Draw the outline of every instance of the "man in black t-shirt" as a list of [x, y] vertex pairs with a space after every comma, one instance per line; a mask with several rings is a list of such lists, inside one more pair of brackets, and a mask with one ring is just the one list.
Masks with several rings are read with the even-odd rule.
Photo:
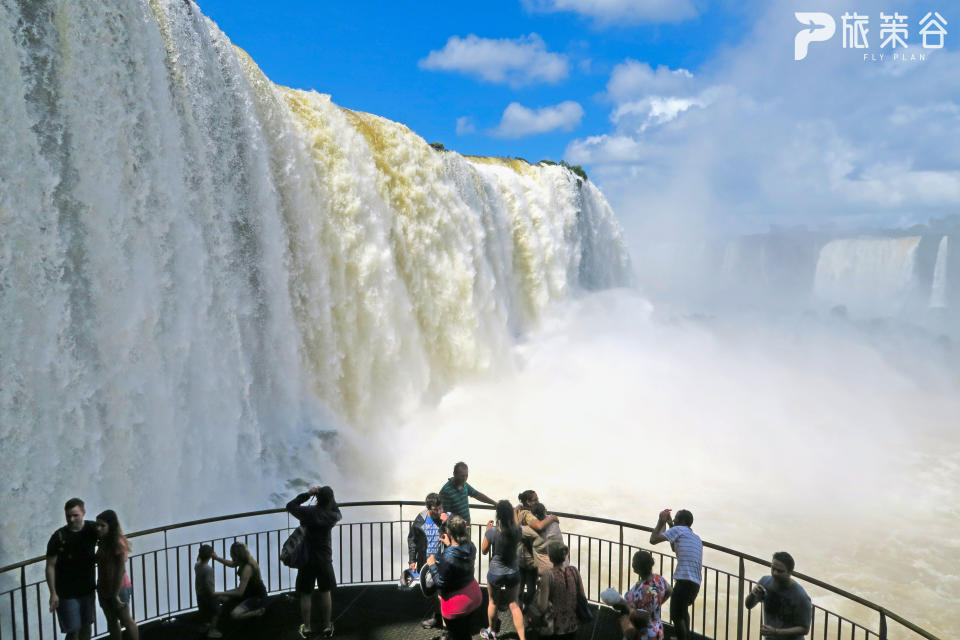
[[85, 510], [84, 502], [78, 498], [71, 498], [64, 506], [66, 525], [54, 532], [47, 545], [46, 558], [46, 579], [50, 592], [49, 611], [56, 611], [60, 627], [67, 640], [89, 640], [95, 613], [95, 549], [97, 541], [95, 522], [84, 520]]

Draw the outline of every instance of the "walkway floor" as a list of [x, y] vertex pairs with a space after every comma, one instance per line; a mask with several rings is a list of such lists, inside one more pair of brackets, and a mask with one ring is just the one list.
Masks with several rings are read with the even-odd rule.
[[[341, 640], [431, 640], [440, 636], [439, 631], [420, 628], [420, 620], [428, 615], [429, 607], [419, 590], [401, 591], [394, 586], [370, 585], [338, 588], [333, 594], [333, 614], [337, 638]], [[241, 624], [225, 619], [220, 626], [226, 640], [299, 640], [297, 629], [300, 623], [297, 601], [290, 593], [272, 598], [266, 615], [259, 619]], [[144, 640], [200, 640], [203, 636], [194, 613], [185, 615], [168, 622], [151, 623], [142, 627], [141, 636]], [[593, 623], [580, 629], [576, 640], [620, 640], [619, 626], [609, 609], [599, 611]], [[500, 638], [514, 639], [518, 638], [507, 612], [501, 612], [502, 624]], [[479, 630], [486, 625], [486, 605], [472, 615], [474, 637], [479, 637]]]

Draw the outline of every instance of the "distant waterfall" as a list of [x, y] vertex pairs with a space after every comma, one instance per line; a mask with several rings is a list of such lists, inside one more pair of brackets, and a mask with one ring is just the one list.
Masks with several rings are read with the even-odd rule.
[[903, 308], [916, 285], [914, 272], [916, 251], [921, 239], [917, 237], [892, 238], [884, 237], [861, 237], [855, 238], [832, 240], [822, 247], [817, 264], [814, 282], [814, 291], [817, 297], [832, 304], [843, 304], [855, 310], [874, 313], [895, 313]]
[[948, 256], [948, 236], [943, 236], [939, 243], [934, 269], [931, 289], [930, 304], [930, 308], [944, 308], [948, 306], [947, 297], [947, 278]]
[[49, 523], [64, 499], [75, 493], [124, 512], [131, 527], [262, 503], [269, 481], [329, 465], [316, 433], [331, 428], [374, 430], [460, 379], [508, 367], [510, 346], [552, 303], [574, 292], [628, 284], [631, 270], [615, 215], [597, 188], [562, 167], [437, 152], [403, 125], [339, 108], [325, 95], [277, 87], [192, 4], [181, 0], [0, 1], [0, 274], [0, 435], [6, 461], [0, 480], [5, 516], [0, 533], [0, 557], [13, 538], [40, 540], [24, 531], [25, 523]]

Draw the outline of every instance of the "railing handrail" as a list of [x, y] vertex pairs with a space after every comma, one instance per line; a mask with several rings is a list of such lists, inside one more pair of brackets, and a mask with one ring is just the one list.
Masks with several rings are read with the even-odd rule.
[[[813, 577], [794, 571], [795, 577], [859, 604], [893, 620], [910, 630], [929, 640], [941, 640], [898, 614], [854, 594]], [[286, 513], [286, 508], [272, 508], [193, 520], [152, 528], [125, 535], [130, 538], [168, 532], [173, 530], [243, 518]], [[563, 512], [553, 512], [559, 517], [615, 526], [652, 533], [653, 527], [613, 519]], [[373, 501], [358, 501], [337, 503], [339, 507], [409, 506], [423, 507], [423, 501], [401, 500], [377, 500]], [[771, 562], [715, 543], [703, 541], [703, 546], [743, 560], [769, 567]], [[25, 567], [45, 560], [47, 556], [39, 556], [15, 563], [0, 568], [0, 574]], [[482, 504], [470, 504], [470, 509], [480, 509], [493, 510], [494, 506]]]

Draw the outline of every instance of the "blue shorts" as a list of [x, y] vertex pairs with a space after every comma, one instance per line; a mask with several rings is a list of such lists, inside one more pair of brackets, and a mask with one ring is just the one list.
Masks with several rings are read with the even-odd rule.
[[[121, 607], [129, 605], [132, 594], [132, 587], [122, 587], [117, 595], [122, 603]], [[115, 600], [111, 597], [105, 605], [105, 599], [98, 593], [98, 599], [101, 609], [112, 612], [118, 608]]]
[[487, 577], [487, 582], [489, 586], [501, 589], [509, 589], [520, 584], [520, 577], [519, 570], [515, 572], [507, 573], [500, 573], [488, 572]]
[[57, 616], [62, 634], [75, 633], [85, 627], [93, 624], [95, 616], [95, 606], [94, 593], [92, 592], [87, 595], [76, 598], [60, 598], [57, 610]]

